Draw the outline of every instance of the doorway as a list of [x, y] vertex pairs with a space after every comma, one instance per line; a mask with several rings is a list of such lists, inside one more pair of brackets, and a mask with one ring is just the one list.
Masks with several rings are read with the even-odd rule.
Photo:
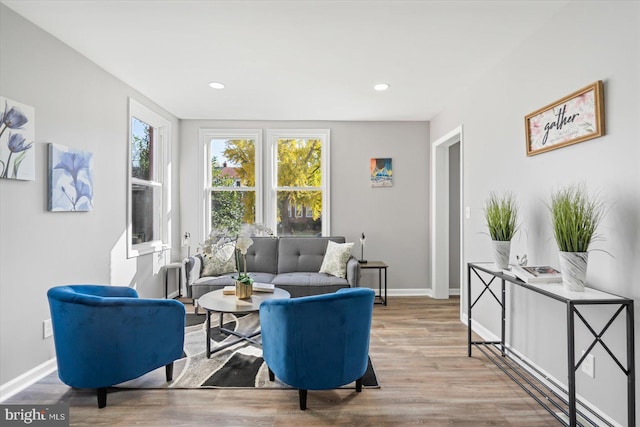
[[[464, 281], [463, 257], [464, 225], [462, 218], [464, 196], [463, 191], [463, 144], [462, 125], [445, 135], [433, 143], [431, 149], [431, 272], [432, 296], [437, 299], [448, 299], [450, 294], [459, 294], [461, 285]], [[457, 291], [450, 285], [457, 286]]]

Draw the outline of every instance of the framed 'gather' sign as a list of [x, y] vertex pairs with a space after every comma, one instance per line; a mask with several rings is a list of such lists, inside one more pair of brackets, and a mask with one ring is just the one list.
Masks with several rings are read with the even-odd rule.
[[577, 91], [530, 114], [525, 117], [526, 141], [526, 151], [528, 156], [534, 155], [601, 136], [605, 134], [604, 122], [603, 81], [598, 81]]

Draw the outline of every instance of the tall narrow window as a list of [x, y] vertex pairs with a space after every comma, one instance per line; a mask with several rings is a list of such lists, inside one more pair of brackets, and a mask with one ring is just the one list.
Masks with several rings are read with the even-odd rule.
[[[276, 226], [277, 234], [282, 236], [301, 235], [329, 235], [328, 196], [329, 190], [328, 177], [328, 170], [329, 130], [298, 130], [292, 131], [274, 130], [268, 135], [271, 145], [273, 178], [272, 189], [273, 222]], [[311, 215], [302, 215], [304, 206]]]
[[168, 244], [168, 231], [165, 223], [165, 213], [166, 187], [164, 181], [166, 174], [166, 154], [170, 125], [168, 121], [134, 100], [130, 100], [129, 173], [129, 200], [128, 253], [130, 257], [161, 250], [163, 246]]
[[262, 221], [261, 204], [261, 197], [258, 189], [260, 184], [261, 140], [259, 131], [228, 131], [204, 130], [201, 134], [206, 162], [204, 174], [206, 198], [204, 208], [205, 214], [204, 235], [212, 229], [226, 230], [232, 234], [237, 233], [242, 225], [256, 223]]

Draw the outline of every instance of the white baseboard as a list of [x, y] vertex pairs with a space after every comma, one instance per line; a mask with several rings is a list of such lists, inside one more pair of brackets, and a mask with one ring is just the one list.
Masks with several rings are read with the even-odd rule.
[[28, 387], [48, 375], [57, 370], [57, 362], [55, 357], [49, 360], [25, 373], [6, 383], [0, 386], [0, 402], [2, 402]]
[[[523, 359], [541, 373], [541, 375], [529, 368], [527, 365], [516, 358], [511, 358], [514, 362], [534, 377], [543, 383], [548, 385], [556, 391], [561, 393], [561, 390], [557, 389], [550, 381], [560, 385], [566, 390], [568, 388], [564, 382], [557, 379], [521, 353], [507, 344], [505, 346], [510, 352], [518, 357]], [[578, 392], [575, 396], [579, 399], [583, 406], [587, 407], [600, 416], [614, 427], [622, 427], [622, 425], [614, 420], [604, 412], [584, 398]], [[471, 329], [485, 341], [500, 341], [500, 337], [496, 335], [475, 320]], [[461, 312], [461, 322], [468, 326], [468, 317], [466, 313]], [[596, 419], [595, 422], [600, 421]]]
[[[407, 296], [432, 296], [432, 289], [419, 289], [416, 288], [412, 289], [387, 289], [387, 295], [391, 297], [394, 296], [402, 297]], [[378, 288], [372, 288], [374, 291], [378, 292]], [[384, 288], [383, 290], [383, 296], [384, 294]]]
[[[422, 288], [414, 288], [410, 289], [387, 289], [387, 295], [391, 297], [401, 297], [424, 296], [433, 297], [433, 290], [429, 288], [426, 289]], [[460, 296], [460, 289], [449, 289], [449, 296]], [[377, 294], [379, 288], [371, 287]], [[384, 288], [383, 293], [384, 295]]]

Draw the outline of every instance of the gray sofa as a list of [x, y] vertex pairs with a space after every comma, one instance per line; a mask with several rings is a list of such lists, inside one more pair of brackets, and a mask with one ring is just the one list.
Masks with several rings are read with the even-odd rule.
[[[358, 287], [360, 278], [360, 265], [352, 255], [347, 264], [347, 278], [342, 278], [319, 272], [329, 239], [337, 243], [345, 243], [345, 237], [253, 237], [253, 243], [246, 255], [247, 271], [256, 282], [270, 283], [289, 292], [292, 298], [334, 292], [341, 288]], [[201, 256], [197, 254], [184, 260], [184, 267], [188, 295], [197, 305], [197, 299], [209, 292], [234, 284], [234, 277], [238, 273], [229, 273], [218, 276], [201, 276], [203, 263]]]

